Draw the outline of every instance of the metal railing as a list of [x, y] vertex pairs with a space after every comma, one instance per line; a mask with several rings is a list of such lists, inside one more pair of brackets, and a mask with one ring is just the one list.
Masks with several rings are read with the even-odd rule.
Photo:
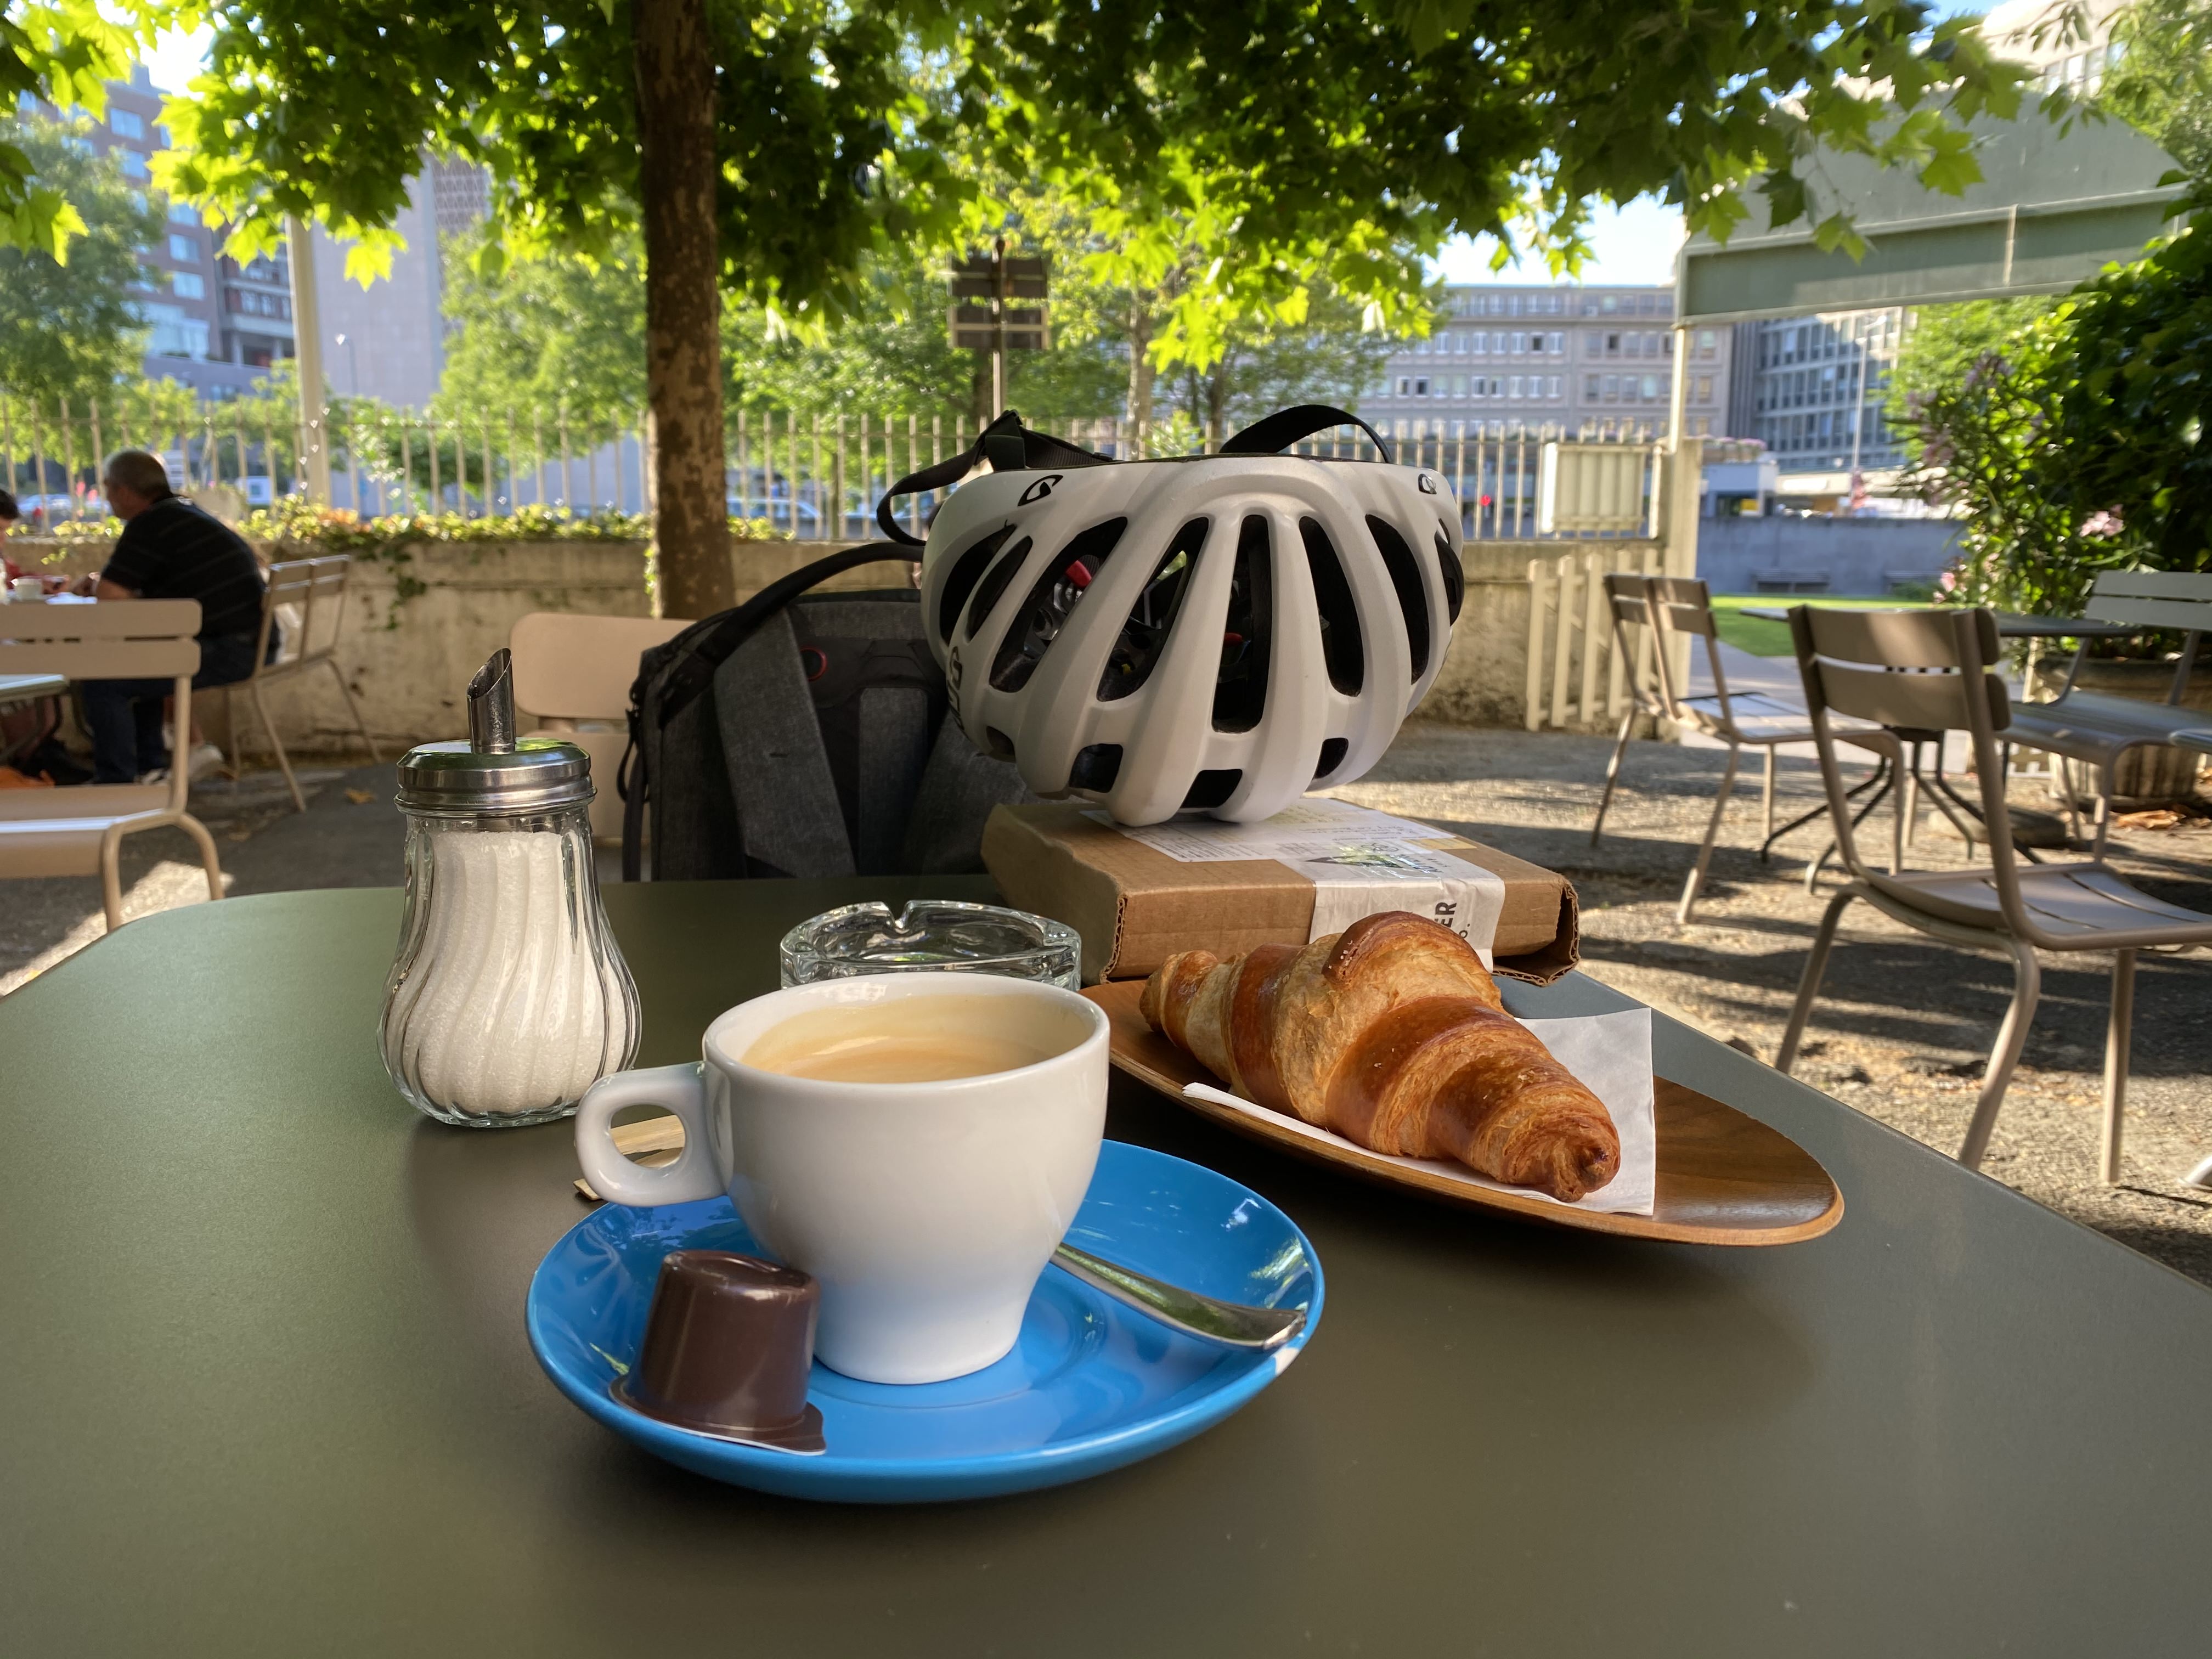
[[[652, 512], [652, 437], [641, 414], [584, 421], [556, 408], [423, 413], [338, 403], [327, 421], [334, 506], [369, 516], [446, 513], [496, 518], [534, 508], [575, 514]], [[230, 488], [252, 508], [300, 491], [306, 436], [289, 403], [274, 398], [136, 407], [129, 398], [80, 410], [0, 394], [0, 483], [15, 489], [33, 524], [105, 516], [96, 485], [100, 459], [118, 447], [139, 447], [163, 457], [179, 489]], [[875, 505], [892, 483], [966, 447], [965, 421], [953, 415], [824, 415], [738, 408], [727, 422], [726, 502], [731, 514], [800, 539], [858, 540], [876, 535]], [[1649, 446], [1655, 436], [1648, 423], [1609, 422], [1587, 427], [1466, 422], [1452, 434], [1420, 434], [1401, 421], [1386, 433], [1399, 464], [1423, 467], [1448, 479], [1461, 501], [1462, 532], [1469, 540], [1584, 538], [1609, 532], [1538, 532], [1539, 482], [1544, 444], [1556, 441]], [[1054, 428], [1070, 441], [1108, 456], [1143, 455], [1121, 421], [1060, 422]], [[1375, 453], [1364, 433], [1346, 426], [1293, 445], [1295, 454], [1352, 459]], [[942, 497], [923, 493], [896, 504], [905, 525], [920, 534]]]

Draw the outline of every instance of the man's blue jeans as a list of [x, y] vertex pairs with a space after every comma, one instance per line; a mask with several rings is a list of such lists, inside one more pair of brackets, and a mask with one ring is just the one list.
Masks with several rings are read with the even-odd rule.
[[[143, 774], [171, 764], [162, 731], [163, 699], [174, 690], [171, 678], [87, 680], [79, 684], [83, 713], [93, 741], [95, 784], [132, 783]], [[243, 682], [252, 674], [255, 634], [201, 637], [201, 664], [191, 684], [195, 691]]]

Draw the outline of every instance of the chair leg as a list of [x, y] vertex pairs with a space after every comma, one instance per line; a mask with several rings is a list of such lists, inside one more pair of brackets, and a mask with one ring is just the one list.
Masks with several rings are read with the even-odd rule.
[[1762, 841], [1771, 840], [1774, 831], [1775, 802], [1778, 758], [1778, 746], [1771, 744], [1765, 746], [1764, 765]]
[[1603, 822], [1614, 793], [1618, 775], [1638, 709], [1632, 704], [1622, 718], [1614, 747], [1608, 763], [1604, 786], [1591, 832], [1590, 843], [1592, 847], [1598, 846]]
[[1687, 924], [1691, 920], [1706, 875], [1717, 836], [1731, 793], [1740, 757], [1740, 748], [1731, 742], [1724, 770], [1701, 847], [1686, 884], [1678, 908], [1677, 922]]
[[200, 851], [211, 901], [224, 897], [218, 852], [210, 833], [200, 821], [188, 813], [179, 817], [177, 823], [195, 842]]
[[1919, 802], [1919, 744], [1911, 744], [1899, 746], [1899, 764], [1904, 775], [1900, 808], [1903, 821], [1902, 841], [1905, 847], [1910, 848], [1917, 838]]
[[112, 933], [123, 924], [122, 897], [119, 878], [119, 851], [122, 837], [118, 830], [112, 826], [103, 834], [100, 853], [103, 907], [107, 932]]
[[268, 736], [297, 811], [305, 812], [306, 803], [280, 737], [267, 708], [259, 681], [247, 682], [250, 698]]
[[2100, 767], [2098, 775], [2099, 792], [2094, 809], [2094, 836], [2091, 855], [2094, 860], [2102, 860], [2106, 855], [2112, 816], [2112, 803], [2114, 769], [2109, 764]]
[[1992, 1133], [1998, 1111], [2021, 1052], [2039, 1000], [2040, 969], [2033, 946], [2018, 939], [2007, 940], [2015, 962], [2015, 993], [1999, 1031], [1972, 1118], [1958, 1160], [1968, 1169], [1978, 1169]]
[[2115, 953], [2104, 1079], [2105, 1116], [2100, 1173], [2106, 1185], [2117, 1184], [2119, 1179], [2125, 1091], [2130, 1066], [2132, 1009], [2136, 951], [2126, 949]]
[[1802, 977], [1798, 993], [1777, 1058], [1776, 1069], [1786, 1076], [1793, 1069], [1809, 1013], [1820, 986], [1841, 915], [1856, 896], [1850, 890], [1836, 893], [1823, 913]]
[[372, 763], [380, 763], [380, 756], [365, 723], [354, 696], [334, 659], [326, 657], [323, 659], [334, 675], [354, 724], [360, 733]]

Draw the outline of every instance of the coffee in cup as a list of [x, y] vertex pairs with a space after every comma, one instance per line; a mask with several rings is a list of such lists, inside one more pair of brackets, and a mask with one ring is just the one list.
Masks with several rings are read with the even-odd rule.
[[[945, 1380], [991, 1365], [1012, 1348], [1034, 1285], [1074, 1217], [1090, 1181], [1103, 1133], [1108, 1072], [1106, 1018], [1095, 1004], [1056, 986], [982, 975], [899, 974], [828, 980], [763, 995], [720, 1015], [705, 1033], [702, 1063], [614, 1073], [586, 1092], [575, 1120], [579, 1158], [591, 1186], [612, 1201], [647, 1206], [727, 1195], [766, 1252], [813, 1276], [822, 1289], [815, 1353], [826, 1366], [870, 1382], [913, 1383]], [[635, 1164], [615, 1149], [610, 1133], [616, 1112], [639, 1104], [661, 1105], [682, 1120], [686, 1145], [676, 1162], [657, 1169]]]

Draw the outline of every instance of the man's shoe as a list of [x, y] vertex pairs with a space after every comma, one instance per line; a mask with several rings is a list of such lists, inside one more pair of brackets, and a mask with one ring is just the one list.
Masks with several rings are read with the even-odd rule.
[[222, 767], [224, 759], [222, 750], [212, 744], [204, 742], [192, 748], [188, 757], [188, 781], [195, 782]]
[[138, 775], [137, 783], [140, 785], [163, 784], [169, 780], [169, 768], [161, 767], [150, 769]]

